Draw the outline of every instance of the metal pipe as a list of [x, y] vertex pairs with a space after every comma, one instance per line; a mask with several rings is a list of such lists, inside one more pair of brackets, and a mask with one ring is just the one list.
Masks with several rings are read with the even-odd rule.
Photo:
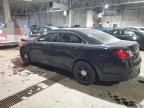
[[144, 3], [144, 1], [137, 1], [135, 2], [128, 2], [116, 4], [112, 4], [111, 6], [118, 5], [124, 5], [133, 4], [137, 4]]

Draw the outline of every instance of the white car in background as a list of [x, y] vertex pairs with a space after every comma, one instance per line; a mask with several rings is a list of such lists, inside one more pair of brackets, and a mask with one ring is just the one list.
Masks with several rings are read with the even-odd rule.
[[33, 30], [28, 37], [25, 37], [21, 38], [21, 42], [22, 41], [32, 40], [41, 35], [46, 35], [49, 31], [59, 29], [58, 27], [52, 26], [46, 26], [42, 27], [43, 28]]
[[40, 29], [40, 34], [45, 35], [50, 31], [53, 30], [60, 29], [58, 27], [52, 26], [45, 26]]
[[6, 40], [6, 37], [4, 36], [3, 29], [4, 25], [0, 23], [0, 41]]
[[0, 29], [0, 41], [5, 41], [6, 39], [6, 38], [4, 34], [2, 29]]

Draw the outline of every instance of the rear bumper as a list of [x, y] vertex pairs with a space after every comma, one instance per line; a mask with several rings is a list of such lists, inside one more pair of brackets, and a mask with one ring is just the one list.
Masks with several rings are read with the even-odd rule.
[[108, 81], [119, 82], [126, 81], [130, 79], [132, 79], [138, 76], [140, 72], [141, 64], [141, 59], [138, 64], [132, 67], [128, 67], [126, 66], [122, 68], [123, 67], [119, 68], [116, 69], [114, 65], [113, 69], [112, 70], [112, 66], [110, 70], [109, 68], [107, 72], [100, 72], [99, 76], [99, 80], [102, 81]]
[[140, 72], [140, 68], [136, 69], [138, 70], [134, 70], [130, 72], [126, 72], [126, 74], [121, 74], [115, 75], [117, 74], [106, 74], [108, 75], [104, 74], [99, 76], [99, 79], [102, 81], [121, 81], [119, 82], [124, 81], [126, 81], [130, 79], [132, 79], [138, 76]]

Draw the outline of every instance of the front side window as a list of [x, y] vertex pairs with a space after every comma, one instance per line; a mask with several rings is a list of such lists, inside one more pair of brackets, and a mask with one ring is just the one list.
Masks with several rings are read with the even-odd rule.
[[72, 33], [61, 33], [61, 42], [70, 43], [82, 43], [82, 39], [76, 35]]
[[118, 30], [114, 30], [110, 33], [113, 35], [118, 35], [119, 33], [119, 31]]
[[38, 41], [42, 41], [51, 42], [55, 42], [59, 40], [57, 40], [58, 38], [58, 34], [54, 33], [50, 33], [48, 34], [43, 36], [38, 39]]

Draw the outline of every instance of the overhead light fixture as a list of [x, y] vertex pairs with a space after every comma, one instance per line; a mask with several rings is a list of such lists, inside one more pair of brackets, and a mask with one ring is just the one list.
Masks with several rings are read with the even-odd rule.
[[107, 9], [109, 8], [109, 5], [107, 4], [105, 4], [104, 8]]
[[31, 2], [33, 0], [22, 0], [25, 1]]
[[99, 13], [98, 16], [98, 18], [102, 18], [103, 17], [103, 13]]
[[63, 13], [64, 16], [67, 16], [67, 12], [66, 9]]

